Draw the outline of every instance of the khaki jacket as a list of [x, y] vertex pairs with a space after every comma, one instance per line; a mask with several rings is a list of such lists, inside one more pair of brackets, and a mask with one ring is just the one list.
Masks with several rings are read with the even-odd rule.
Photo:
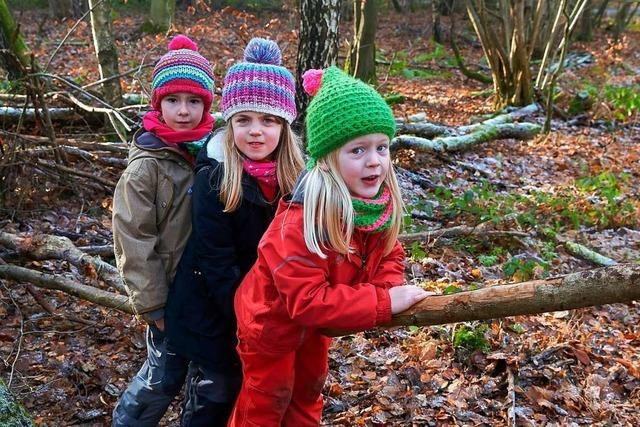
[[192, 165], [174, 148], [157, 144], [142, 146], [138, 141], [131, 145], [128, 165], [119, 180], [115, 189], [113, 204], [113, 233], [116, 262], [136, 312], [147, 321], [156, 320], [143, 315], [164, 308], [169, 287], [173, 280], [177, 266], [191, 231], [191, 210], [190, 189], [193, 178]]

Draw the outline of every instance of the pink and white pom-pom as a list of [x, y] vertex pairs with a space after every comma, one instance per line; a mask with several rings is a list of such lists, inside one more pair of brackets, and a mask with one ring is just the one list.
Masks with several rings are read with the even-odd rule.
[[305, 92], [311, 96], [315, 96], [320, 88], [323, 74], [323, 70], [319, 69], [311, 69], [306, 71], [303, 75], [303, 82], [302, 84]]

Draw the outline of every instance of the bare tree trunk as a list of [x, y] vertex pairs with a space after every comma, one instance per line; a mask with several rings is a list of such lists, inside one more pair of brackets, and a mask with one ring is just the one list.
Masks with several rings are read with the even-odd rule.
[[0, 0], [0, 66], [8, 71], [10, 79], [16, 79], [23, 75], [22, 69], [26, 69], [30, 66], [29, 51], [23, 39], [20, 34], [19, 29], [11, 13], [5, 0]]
[[325, 68], [335, 63], [338, 56], [338, 36], [341, 0], [327, 0], [322, 2], [314, 0], [300, 0], [300, 16], [301, 20], [300, 39], [298, 49], [296, 75], [297, 88], [296, 93], [296, 102], [299, 116], [296, 120], [296, 127], [300, 129], [303, 122], [309, 98], [302, 88], [302, 74], [309, 69]]
[[78, 18], [88, 10], [88, 0], [48, 0], [50, 16], [57, 19], [70, 18]]
[[498, 1], [496, 9], [489, 9], [483, 0], [467, 0], [467, 9], [470, 19], [482, 45], [486, 57], [492, 72], [495, 95], [495, 108], [500, 109], [507, 105], [528, 105], [533, 99], [533, 93], [531, 79], [530, 63], [532, 44], [530, 38], [536, 38], [538, 34], [538, 28], [539, 22], [527, 32], [525, 24], [529, 22], [531, 16], [525, 17], [524, 1], [508, 2], [504, 0]]
[[377, 24], [377, 4], [376, 0], [356, 0], [354, 3], [354, 37], [350, 49], [349, 58], [349, 73], [355, 77], [372, 84], [376, 83], [375, 62], [375, 36]]
[[[105, 79], [119, 75], [118, 64], [118, 55], [112, 31], [111, 10], [111, 4], [110, 0], [104, 0], [98, 4], [99, 0], [88, 0], [91, 11], [90, 15], [94, 45], [99, 64], [100, 79]], [[119, 78], [113, 78], [102, 83], [103, 96], [111, 106], [118, 107], [122, 105], [122, 92]]]
[[442, 29], [440, 21], [441, 9], [441, 2], [437, 0], [432, 0], [431, 3], [432, 32], [432, 38], [435, 42], [439, 43], [443, 43]]
[[172, 26], [175, 14], [176, 0], [151, 0], [149, 18], [145, 24], [144, 29], [145, 32], [154, 33], [163, 33], [168, 31]]

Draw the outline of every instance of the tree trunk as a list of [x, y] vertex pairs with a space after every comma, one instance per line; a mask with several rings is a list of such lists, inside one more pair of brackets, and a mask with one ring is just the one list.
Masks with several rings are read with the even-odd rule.
[[377, 24], [377, 4], [376, 0], [356, 0], [354, 3], [354, 37], [351, 46], [349, 56], [349, 73], [355, 77], [360, 79], [368, 83], [375, 84], [376, 80], [375, 65], [375, 36]]
[[595, 22], [596, 5], [593, 1], [589, 1], [581, 18], [580, 19], [578, 29], [576, 36], [576, 40], [585, 42], [592, 41], [593, 37], [593, 32], [595, 28]]
[[151, 0], [149, 18], [145, 24], [144, 29], [145, 32], [154, 33], [163, 33], [168, 31], [172, 26], [175, 14], [176, 0]]
[[[100, 79], [106, 79], [119, 74], [118, 65], [118, 55], [112, 31], [111, 8], [111, 4], [110, 0], [105, 0], [98, 4], [98, 0], [88, 0], [89, 2], [93, 38], [96, 55], [99, 63]], [[119, 78], [113, 78], [102, 83], [103, 96], [111, 106], [118, 107], [122, 105], [122, 92]]]
[[49, 8], [49, 12], [52, 17], [57, 19], [72, 18], [78, 18], [88, 10], [88, 4], [87, 0], [48, 0]]
[[[23, 39], [20, 34], [19, 29], [11, 13], [5, 0], [0, 0], [0, 66], [8, 71], [10, 80], [20, 78], [23, 74], [22, 69], [29, 68], [30, 64], [29, 55], [29, 51]], [[9, 52], [2, 52], [5, 50]]]
[[530, 65], [532, 38], [536, 38], [538, 28], [535, 24], [529, 32], [526, 25], [532, 17], [525, 15], [524, 1], [509, 2], [505, 1], [499, 1], [495, 10], [488, 10], [488, 6], [481, 0], [467, 0], [467, 8], [468, 14], [481, 43], [492, 73], [495, 95], [494, 103], [497, 110], [509, 105], [519, 106], [531, 103], [533, 99]]
[[436, 0], [432, 0], [431, 3], [432, 39], [437, 43], [443, 44], [442, 28], [441, 27], [440, 18], [442, 6], [440, 1]]
[[341, 0], [327, 0], [322, 2], [314, 0], [300, 0], [300, 16], [301, 20], [300, 39], [298, 47], [296, 77], [297, 88], [296, 93], [296, 101], [298, 112], [298, 116], [296, 120], [296, 128], [301, 130], [309, 98], [302, 86], [302, 75], [306, 70], [325, 68], [336, 63], [338, 55], [338, 36]]

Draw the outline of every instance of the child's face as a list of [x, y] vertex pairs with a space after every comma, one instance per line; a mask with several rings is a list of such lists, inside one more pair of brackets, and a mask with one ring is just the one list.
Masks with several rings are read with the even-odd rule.
[[167, 95], [161, 100], [161, 111], [162, 117], [166, 124], [172, 129], [176, 131], [184, 131], [193, 129], [199, 124], [202, 119], [204, 111], [204, 104], [202, 98], [193, 94], [184, 92], [180, 92]]
[[364, 198], [372, 198], [377, 194], [388, 172], [390, 166], [389, 145], [389, 139], [387, 135], [381, 134], [369, 134], [352, 140], [339, 149], [338, 156], [338, 163], [339, 171], [352, 196]]
[[248, 158], [255, 161], [271, 160], [272, 156], [278, 145], [283, 126], [282, 119], [270, 114], [246, 111], [237, 113], [231, 118], [231, 125], [233, 130], [235, 146]]

